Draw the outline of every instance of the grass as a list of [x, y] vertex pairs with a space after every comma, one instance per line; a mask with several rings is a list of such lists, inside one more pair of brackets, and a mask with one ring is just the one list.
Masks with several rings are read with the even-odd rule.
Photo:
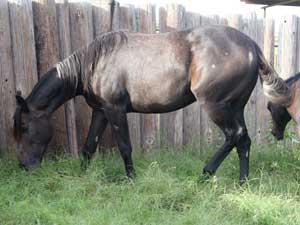
[[128, 180], [124, 177], [123, 163], [118, 154], [97, 155], [86, 173], [80, 170], [79, 161], [66, 156], [56, 160], [46, 160], [40, 169], [30, 172], [23, 171], [18, 168], [16, 161], [4, 159], [0, 160], [0, 225], [55, 224], [59, 225], [76, 224], [148, 225], [161, 224], [165, 225], [204, 224], [212, 225], [241, 224], [300, 224], [300, 151], [295, 148], [286, 149], [282, 146], [273, 145], [269, 147], [257, 146], [252, 148], [251, 157], [251, 171], [250, 180], [242, 188], [238, 184], [238, 159], [235, 151], [223, 162], [216, 175], [206, 182], [199, 179], [200, 171], [214, 151], [210, 149], [200, 151], [192, 148], [188, 148], [175, 152], [164, 150], [143, 154], [135, 153], [134, 159], [138, 177], [133, 181]]

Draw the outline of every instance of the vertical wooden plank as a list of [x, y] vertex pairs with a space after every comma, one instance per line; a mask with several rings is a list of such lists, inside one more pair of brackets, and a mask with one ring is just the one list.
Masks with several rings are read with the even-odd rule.
[[137, 30], [137, 23], [135, 13], [135, 9], [133, 5], [128, 4], [120, 7], [120, 29], [124, 29], [129, 31], [132, 32], [136, 32]]
[[286, 16], [282, 22], [282, 26], [281, 27], [282, 29], [280, 33], [281, 34], [279, 46], [280, 50], [279, 65], [280, 72], [280, 76], [285, 79], [286, 79], [294, 75], [297, 71], [297, 44], [298, 40], [297, 39], [298, 21], [298, 17], [294, 16]]
[[[183, 137], [183, 109], [173, 112], [160, 115], [160, 131], [162, 140], [162, 144], [172, 148], [176, 147], [180, 147], [184, 142]], [[175, 31], [176, 30], [184, 29], [186, 25], [185, 9], [182, 5], [174, 4], [169, 4], [166, 8], [166, 14], [162, 8], [160, 11], [160, 16], [161, 22], [160, 20], [161, 25], [160, 26], [161, 32]], [[161, 24], [165, 22], [165, 24]]]
[[[70, 15], [70, 26], [71, 42], [72, 52], [79, 48], [90, 43], [93, 39], [93, 34], [94, 34], [93, 30], [92, 17], [92, 7], [89, 3], [85, 2], [80, 2], [76, 3], [69, 3]], [[76, 122], [78, 134], [78, 144], [81, 149], [84, 143], [87, 136], [90, 123], [91, 119], [91, 109], [86, 103], [83, 97], [75, 97], [76, 118]]]
[[[37, 67], [38, 77], [40, 78], [59, 61], [59, 54], [58, 35], [56, 15], [56, 8], [54, 0], [35, 0], [32, 2], [34, 29], [35, 42], [37, 61]], [[52, 115], [51, 119], [54, 131], [53, 137], [49, 145], [50, 149], [63, 148], [67, 145], [67, 134], [65, 124], [65, 114], [64, 107], [62, 106]]]
[[[125, 5], [120, 7], [120, 29], [125, 29], [131, 32], [137, 31], [137, 23], [135, 13], [135, 9], [133, 5]], [[136, 149], [141, 147], [141, 131], [140, 114], [138, 113], [130, 113], [128, 114], [127, 115], [128, 123], [132, 146]]]
[[13, 53], [13, 64], [15, 80], [15, 89], [21, 92], [23, 96], [27, 97], [36, 82], [38, 78], [37, 74], [36, 59], [34, 37], [34, 33], [32, 13], [32, 2], [29, 0], [9, 0], [9, 10], [11, 29], [11, 37]]
[[[145, 151], [159, 147], [159, 116], [156, 114], [142, 114], [141, 117], [141, 148]], [[148, 5], [143, 5], [139, 6], [136, 11], [137, 15], [137, 29], [139, 32], [146, 33], [155, 33], [156, 26], [155, 15], [155, 9], [154, 5], [146, 4]]]
[[186, 12], [186, 28], [195, 28], [200, 26], [201, 24], [201, 16], [199, 14], [190, 12]]
[[[118, 5], [113, 7], [115, 7], [113, 20], [111, 20], [111, 12], [112, 0], [92, 0], [92, 5], [93, 25], [94, 37], [101, 35], [103, 33], [111, 31], [111, 22], [113, 23], [112, 28], [114, 30], [119, 22], [119, 14], [118, 9]], [[113, 136], [112, 131], [110, 124], [109, 123], [107, 127], [105, 130], [99, 143], [99, 144], [101, 151], [103, 151], [107, 148], [111, 148], [116, 147], [116, 141], [115, 141]]]
[[[183, 109], [183, 144], [186, 145], [193, 147], [198, 148], [201, 146], [201, 107], [199, 102], [196, 102], [192, 104]], [[188, 12], [186, 12], [186, 28], [192, 28], [199, 27], [201, 24], [201, 17], [199, 14]]]
[[[257, 87], [258, 92], [257, 99], [258, 97], [257, 104], [257, 109], [258, 107], [257, 116], [258, 121], [257, 124], [258, 128], [257, 133], [257, 142], [260, 143], [266, 143], [267, 139], [269, 123], [270, 118], [270, 114], [267, 109], [267, 100], [263, 93], [262, 86], [259, 81]], [[274, 20], [271, 20], [267, 19], [265, 20], [264, 21], [264, 40], [263, 51], [265, 56], [270, 65], [274, 67], [274, 41], [275, 25]]]
[[297, 30], [297, 38], [296, 36], [297, 44], [296, 42], [297, 46], [297, 67], [296, 69], [299, 73], [300, 69], [300, 17], [297, 17], [297, 25], [298, 23]]
[[159, 10], [159, 32], [162, 33], [166, 32], [167, 30], [167, 21], [166, 23], [167, 16], [167, 12], [165, 8], [164, 7], [160, 7]]
[[[69, 13], [69, 6], [67, 0], [56, 0], [56, 9], [58, 29], [59, 41], [59, 47], [60, 59], [62, 60], [67, 57], [72, 53], [71, 46], [70, 28]], [[68, 151], [74, 155], [78, 155], [79, 150], [78, 147], [77, 137], [76, 120], [76, 116], [74, 98], [65, 103], [65, 111], [66, 125], [68, 141]]]
[[[258, 128], [257, 127], [258, 118], [257, 117], [257, 106], [259, 103], [260, 99], [261, 99], [259, 95], [262, 94], [262, 87], [257, 86], [261, 84], [258, 81], [251, 95], [245, 108], [245, 118], [248, 130], [249, 135], [252, 139], [253, 140], [257, 141], [258, 136], [257, 135]], [[243, 26], [241, 31], [248, 35], [249, 36], [263, 49], [263, 40], [262, 35], [263, 29], [263, 25], [262, 21], [258, 20], [256, 15], [257, 14], [253, 13], [248, 16], [248, 17], [244, 19]]]
[[120, 6], [119, 2], [117, 2], [115, 1], [113, 5], [114, 9], [113, 12], [114, 10], [112, 21], [112, 30], [120, 30]]
[[[34, 37], [34, 33], [32, 13], [32, 2], [29, 0], [8, 0], [9, 15], [10, 29], [11, 41], [12, 53], [13, 69], [13, 73], [15, 84], [14, 91], [20, 91], [24, 97], [27, 97], [38, 80], [36, 63], [36, 59]], [[13, 120], [9, 120], [10, 125]], [[11, 107], [10, 105], [5, 107]]]
[[[264, 136], [265, 136], [267, 127], [266, 126], [267, 124], [265, 120], [267, 115], [267, 109], [266, 100], [261, 83], [258, 78], [258, 80], [256, 86], [250, 98], [250, 102], [254, 97], [255, 104], [254, 109], [256, 110], [251, 112], [256, 116], [251, 116], [254, 121], [255, 119], [255, 124], [252, 120], [252, 122], [255, 126], [255, 130], [254, 131], [255, 135], [255, 139], [254, 140], [258, 143], [262, 143]], [[264, 48], [264, 21], [261, 19], [257, 19], [256, 22], [256, 38], [254, 39], [261, 49], [263, 52]], [[265, 130], [265, 132], [261, 131]]]
[[14, 97], [15, 93], [14, 86], [13, 63], [12, 52], [12, 45], [10, 31], [8, 4], [8, 0], [1, 0], [0, 3], [0, 96], [1, 94], [0, 103], [0, 128], [0, 156], [5, 153], [8, 153], [9, 150], [14, 148], [14, 144], [13, 135], [11, 127], [13, 115], [15, 107], [15, 101]]
[[[202, 146], [209, 145], [220, 145], [223, 140], [223, 134], [219, 128], [217, 126], [210, 118], [203, 107], [200, 106], [200, 134], [200, 143]], [[221, 19], [217, 16], [213, 15], [211, 16], [201, 16], [201, 24], [202, 26], [209, 25], [214, 25], [220, 23]]]
[[95, 37], [101, 34], [101, 33], [110, 31], [111, 15], [111, 8], [112, 0], [91, 0], [93, 7], [93, 15], [94, 33]]
[[[230, 15], [228, 19], [228, 25], [234, 28], [235, 28], [251, 37], [254, 40], [258, 39], [257, 38], [257, 23], [256, 16], [252, 15], [248, 18], [244, 18], [240, 15]], [[251, 138], [255, 138], [256, 132], [256, 118], [255, 120], [256, 114], [256, 90], [255, 88], [251, 95], [245, 108], [245, 114], [244, 112], [247, 127], [249, 135]]]

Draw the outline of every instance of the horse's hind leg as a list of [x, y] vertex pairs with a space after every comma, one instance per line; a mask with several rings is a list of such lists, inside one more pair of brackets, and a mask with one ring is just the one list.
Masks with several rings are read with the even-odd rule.
[[126, 173], [128, 177], [133, 178], [135, 174], [134, 171], [133, 163], [132, 158], [132, 149], [129, 132], [127, 119], [126, 112], [126, 111], [121, 108], [116, 108], [116, 107], [112, 110], [106, 109], [105, 111], [105, 115], [106, 115], [112, 127], [113, 133], [117, 142], [117, 144], [124, 162], [125, 166]]
[[105, 116], [103, 111], [94, 110], [93, 109], [91, 122], [87, 138], [82, 150], [83, 158], [82, 164], [82, 168], [85, 169], [89, 164], [93, 154], [95, 153], [97, 146], [102, 135], [107, 125], [107, 120]]
[[207, 112], [212, 120], [220, 127], [223, 132], [225, 136], [225, 142], [221, 147], [210, 160], [203, 170], [204, 174], [214, 174], [219, 166], [228, 155], [234, 147], [237, 147], [239, 157], [240, 165], [240, 182], [244, 182], [247, 177], [249, 173], [249, 153], [251, 142], [249, 137], [247, 131], [244, 119], [243, 108], [238, 110], [234, 109], [230, 107], [219, 107], [214, 105], [206, 106]]

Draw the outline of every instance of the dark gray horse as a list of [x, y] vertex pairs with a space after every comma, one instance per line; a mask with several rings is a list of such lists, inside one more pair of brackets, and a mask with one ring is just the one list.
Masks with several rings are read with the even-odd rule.
[[240, 164], [240, 182], [246, 181], [249, 171], [249, 153], [251, 141], [248, 135], [244, 117], [244, 108], [255, 85], [259, 74], [266, 94], [272, 102], [280, 104], [288, 104], [291, 97], [289, 89], [283, 81], [275, 75], [263, 56], [261, 51], [254, 41], [244, 34], [232, 28], [221, 26], [207, 26], [199, 28], [162, 34], [150, 34], [128, 33], [122, 31], [107, 33], [97, 38], [90, 44], [74, 53], [44, 75], [36, 85], [26, 100], [19, 95], [17, 97], [18, 106], [14, 117], [14, 133], [19, 146], [19, 163], [26, 168], [34, 167], [40, 164], [46, 148], [52, 136], [51, 126], [49, 120], [52, 113], [61, 105], [68, 100], [82, 94], [93, 109], [92, 120], [87, 139], [82, 152], [87, 163], [95, 151], [100, 137], [108, 122], [112, 125], [113, 131], [125, 165], [127, 176], [134, 176], [134, 170], [131, 154], [132, 150], [129, 135], [126, 113], [130, 112], [149, 113], [161, 113], [170, 112], [184, 107], [198, 100], [206, 110], [210, 117], [220, 128], [224, 132], [226, 139], [224, 143], [204, 168], [204, 173], [213, 174], [233, 148], [237, 147]]

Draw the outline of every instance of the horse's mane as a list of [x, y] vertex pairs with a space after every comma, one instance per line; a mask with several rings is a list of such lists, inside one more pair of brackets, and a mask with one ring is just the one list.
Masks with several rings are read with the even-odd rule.
[[56, 68], [60, 77], [73, 87], [77, 87], [79, 79], [83, 82], [84, 88], [87, 85], [88, 77], [93, 75], [96, 66], [98, 62], [101, 57], [107, 57], [122, 46], [127, 40], [127, 36], [124, 31], [115, 31], [104, 33], [97, 37], [89, 44], [77, 50], [71, 55], [56, 65]]

